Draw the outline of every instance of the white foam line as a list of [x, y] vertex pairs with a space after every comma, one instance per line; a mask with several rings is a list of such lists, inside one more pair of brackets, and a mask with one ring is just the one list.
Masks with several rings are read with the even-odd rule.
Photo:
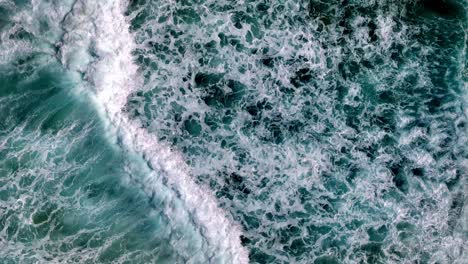
[[[122, 110], [127, 102], [127, 98], [134, 90], [138, 83], [138, 68], [133, 61], [134, 40], [132, 35], [129, 31], [129, 25], [123, 13], [126, 9], [127, 1], [115, 0], [106, 1], [78, 1], [75, 5], [71, 16], [65, 20], [66, 27], [70, 29], [64, 38], [62, 49], [62, 60], [64, 64], [79, 71], [85, 69], [87, 79], [95, 86], [94, 99], [102, 118], [115, 140], [119, 137], [125, 150], [136, 153], [146, 160], [153, 169], [164, 174], [166, 178], [168, 186], [177, 192], [180, 199], [197, 224], [213, 250], [210, 254], [216, 261], [238, 263], [248, 263], [248, 252], [241, 244], [240, 239], [241, 231], [239, 227], [228, 219], [225, 212], [219, 207], [211, 191], [197, 185], [189, 174], [189, 169], [182, 157], [163, 144], [141, 127], [138, 122], [130, 119]], [[70, 54], [76, 51], [76, 46], [87, 47], [97, 54], [98, 59], [81, 58], [86, 65], [79, 65], [68, 60]], [[218, 255], [225, 255], [227, 259], [218, 259]]]

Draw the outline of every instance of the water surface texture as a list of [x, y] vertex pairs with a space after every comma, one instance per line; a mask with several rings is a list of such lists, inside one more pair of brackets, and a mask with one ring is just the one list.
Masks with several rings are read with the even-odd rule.
[[0, 263], [384, 263], [465, 263], [468, 258], [468, 152], [467, 121], [468, 85], [467, 52], [468, 4], [467, 0], [151, 0], [0, 0]]

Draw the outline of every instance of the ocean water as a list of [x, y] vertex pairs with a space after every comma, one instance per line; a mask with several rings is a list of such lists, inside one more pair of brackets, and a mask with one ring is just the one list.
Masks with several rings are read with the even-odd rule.
[[0, 0], [0, 263], [410, 263], [468, 263], [468, 158], [467, 115], [468, 85], [467, 54], [468, 2], [464, 0], [163, 0]]

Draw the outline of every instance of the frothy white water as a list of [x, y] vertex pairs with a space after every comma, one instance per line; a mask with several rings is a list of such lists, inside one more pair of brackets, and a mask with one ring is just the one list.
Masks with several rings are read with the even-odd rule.
[[[127, 102], [128, 95], [133, 92], [138, 83], [138, 68], [133, 62], [134, 41], [127, 21], [123, 14], [126, 8], [127, 1], [110, 0], [105, 2], [83, 1], [76, 1], [72, 10], [64, 21], [65, 34], [61, 44], [61, 60], [69, 69], [83, 74], [85, 79], [90, 82], [95, 90], [90, 94], [96, 105], [111, 139], [115, 142], [119, 142], [122, 148], [129, 153], [138, 155], [145, 160], [156, 173], [151, 173], [145, 177], [162, 177], [167, 186], [171, 188], [176, 194], [204, 237], [208, 240], [209, 247], [205, 253], [211, 262], [232, 263], [248, 263], [248, 251], [241, 246], [240, 237], [241, 233], [240, 228], [229, 220], [226, 216], [226, 212], [219, 208], [217, 202], [212, 194], [208, 189], [198, 186], [190, 176], [189, 169], [181, 156], [174, 152], [167, 146], [160, 143], [135, 121], [128, 118], [123, 109]], [[158, 186], [145, 186], [145, 191], [149, 194], [157, 192]], [[147, 179], [143, 182], [156, 182], [151, 179]]]
[[46, 63], [53, 55], [52, 43], [56, 41], [60, 36], [61, 31], [58, 25], [71, 5], [70, 0], [60, 1], [60, 5], [56, 5], [48, 1], [33, 0], [29, 3], [16, 3], [19, 1], [0, 0], [0, 8], [3, 17], [0, 23], [0, 66], [11, 65], [11, 63], [19, 58], [36, 56], [37, 60], [39, 56], [42, 61], [37, 61], [39, 65]]

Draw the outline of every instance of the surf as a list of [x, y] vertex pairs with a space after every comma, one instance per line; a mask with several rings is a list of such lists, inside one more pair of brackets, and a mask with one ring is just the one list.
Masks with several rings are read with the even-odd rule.
[[[163, 183], [174, 192], [173, 199], [180, 199], [182, 208], [176, 208], [176, 215], [178, 210], [187, 210], [187, 216], [172, 215], [171, 219], [178, 220], [185, 217], [192, 218], [197, 230], [208, 240], [207, 254], [213, 263], [248, 263], [248, 254], [245, 248], [240, 244], [241, 229], [229, 219], [224, 211], [220, 209], [210, 190], [197, 185], [191, 177], [189, 169], [180, 155], [172, 151], [170, 147], [161, 143], [146, 131], [138, 121], [129, 119], [124, 111], [128, 96], [132, 93], [139, 84], [139, 73], [132, 54], [135, 47], [133, 37], [129, 31], [128, 18], [124, 17], [127, 3], [123, 1], [108, 1], [104, 3], [94, 3], [83, 1], [77, 1], [68, 15], [64, 19], [64, 36], [60, 44], [60, 55], [62, 63], [69, 69], [83, 74], [83, 79], [90, 83], [92, 92], [88, 93], [94, 102], [106, 127], [110, 141], [122, 148], [130, 155], [143, 159], [152, 171], [146, 175], [147, 179], [141, 180], [151, 185], [143, 187], [150, 198], [159, 190], [157, 184]], [[157, 177], [157, 182], [150, 178]]]

